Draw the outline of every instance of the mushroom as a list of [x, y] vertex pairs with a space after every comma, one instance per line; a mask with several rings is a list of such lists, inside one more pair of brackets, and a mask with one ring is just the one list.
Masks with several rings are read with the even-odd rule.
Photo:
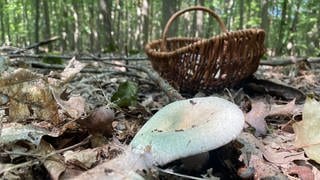
[[141, 128], [122, 155], [112, 160], [102, 164], [80, 176], [84, 179], [89, 178], [101, 178], [106, 176], [105, 169], [113, 170], [106, 174], [114, 178], [135, 178], [139, 177], [135, 172], [138, 170], [151, 168], [156, 165], [164, 165], [175, 160], [206, 152], [222, 146], [226, 144], [237, 137], [243, 129], [244, 123], [244, 116], [241, 110], [234, 104], [221, 98], [215, 97], [205, 97], [176, 101], [166, 106], [160, 110]]

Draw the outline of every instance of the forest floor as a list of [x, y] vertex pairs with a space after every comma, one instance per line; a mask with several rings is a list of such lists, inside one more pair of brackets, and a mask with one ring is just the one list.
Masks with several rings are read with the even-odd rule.
[[[159, 110], [170, 102], [163, 90], [155, 83], [151, 81], [145, 73], [135, 70], [110, 65], [97, 61], [74, 62], [63, 70], [31, 67], [27, 62], [31, 59], [18, 58], [8, 60], [4, 57], [0, 71], [0, 93], [1, 97], [0, 114], [2, 133], [0, 137], [0, 179], [65, 179], [74, 178], [78, 175], [104, 162], [114, 158], [123, 151], [123, 147], [127, 146], [140, 128]], [[186, 169], [180, 160], [161, 167], [156, 167], [149, 173], [139, 173], [147, 179], [206, 179], [218, 177], [222, 179], [258, 179], [270, 177], [289, 179], [320, 179], [320, 169], [319, 160], [306, 154], [304, 148], [319, 144], [319, 138], [316, 142], [304, 142], [302, 146], [297, 146], [297, 130], [294, 124], [306, 120], [302, 117], [303, 105], [309, 100], [297, 102], [292, 98], [284, 99], [267, 92], [261, 93], [247, 93], [241, 89], [228, 89], [210, 94], [199, 93], [195, 96], [219, 96], [236, 103], [244, 112], [247, 124], [243, 132], [236, 140], [221, 148], [209, 152], [209, 157], [202, 167], [196, 170]], [[319, 100], [320, 94], [320, 75], [319, 64], [302, 64], [283, 66], [260, 66], [255, 76], [260, 79], [264, 79], [288, 85], [297, 89], [310, 97]], [[105, 132], [103, 136], [95, 136], [94, 129], [86, 122], [97, 108], [105, 105], [114, 112], [114, 119], [108, 124], [112, 127]], [[130, 82], [122, 91], [129, 97], [120, 106], [116, 101], [112, 100], [115, 93], [121, 91], [118, 87], [126, 82]], [[152, 68], [149, 61], [130, 61], [128, 65]], [[80, 63], [89, 63], [88, 67], [97, 71], [78, 73], [83, 67]], [[280, 93], [288, 93], [290, 98], [290, 92], [280, 90]], [[121, 61], [112, 61], [112, 63], [121, 64]], [[16, 71], [21, 67], [26, 70]]]

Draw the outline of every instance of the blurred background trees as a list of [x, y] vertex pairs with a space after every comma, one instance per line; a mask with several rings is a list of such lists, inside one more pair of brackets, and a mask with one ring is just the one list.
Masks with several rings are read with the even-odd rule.
[[[266, 45], [268, 49], [268, 55], [277, 56], [285, 55], [304, 56], [320, 56], [320, 50], [320, 3], [315, 0], [298, 0], [294, 1], [284, 0], [273, 1], [267, 0], [217, 0], [213, 1], [195, 0], [164, 0], [160, 1], [144, 0], [94, 0], [90, 1], [82, 0], [0, 0], [0, 45], [9, 45], [22, 47], [59, 35], [61, 40], [49, 45], [47, 51], [53, 51], [73, 53], [85, 52], [96, 53], [132, 53], [143, 52], [145, 44], [152, 40], [159, 39], [166, 23], [172, 14], [180, 9], [195, 5], [201, 5], [211, 8], [221, 17], [229, 31], [234, 31], [240, 29], [262, 27], [267, 33]], [[198, 37], [209, 37], [220, 33], [218, 25], [214, 19], [204, 12], [192, 12], [179, 17], [170, 28], [169, 36]]]

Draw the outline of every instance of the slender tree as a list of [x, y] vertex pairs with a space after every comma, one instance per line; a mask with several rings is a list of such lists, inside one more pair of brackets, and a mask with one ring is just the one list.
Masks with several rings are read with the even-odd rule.
[[103, 18], [103, 23], [102, 23], [105, 29], [105, 33], [106, 37], [105, 42], [105, 47], [109, 48], [108, 49], [108, 51], [113, 50], [114, 50], [114, 46], [115, 46], [112, 34], [112, 19], [111, 15], [112, 5], [112, 0], [100, 0], [100, 5], [101, 11]]
[[5, 32], [4, 19], [4, 15], [3, 10], [4, 12], [3, 3], [4, 2], [0, 1], [0, 27], [1, 37], [1, 41], [4, 45], [5, 41]]
[[268, 44], [269, 25], [269, 13], [268, 15], [269, 1], [267, 0], [262, 0], [261, 3], [261, 7], [262, 5], [261, 10], [262, 8], [261, 13], [261, 25], [260, 25], [263, 30], [264, 28], [264, 32], [265, 31], [267, 35], [265, 41], [265, 45], [268, 46], [269, 42]]
[[143, 40], [143, 46], [148, 42], [149, 36], [148, 38], [149, 24], [149, 0], [143, 0], [141, 8], [142, 15], [143, 29], [143, 37], [144, 35]]
[[[239, 24], [238, 29], [243, 29], [243, 26], [244, 22], [243, 24], [244, 20], [244, 9], [245, 7], [244, 0], [239, 0]], [[266, 1], [268, 0], [264, 0]]]
[[280, 43], [277, 43], [277, 47], [275, 53], [277, 55], [281, 55], [282, 49], [283, 51], [283, 46], [285, 42], [283, 41], [284, 39], [284, 31], [286, 24], [286, 20], [288, 4], [288, 0], [284, 0], [282, 4], [281, 13], [282, 11], [281, 16], [281, 18], [278, 31], [278, 40], [281, 40]]
[[[171, 16], [173, 14], [178, 10], [177, 8], [177, 4], [178, 4], [177, 0], [163, 0], [162, 3], [162, 15], [161, 26], [163, 30], [167, 22]], [[168, 33], [168, 36], [171, 36], [175, 34], [176, 31], [177, 33], [179, 21], [177, 20], [172, 24], [170, 29]]]
[[[39, 25], [40, 9], [40, 0], [34, 0], [35, 6], [35, 22], [34, 27], [35, 25], [34, 36], [35, 42], [39, 42]], [[38, 53], [39, 51], [38, 47], [35, 48], [35, 53]]]
[[[51, 31], [50, 18], [49, 9], [48, 0], [42, 0], [43, 6], [43, 8], [44, 12], [43, 12], [45, 24], [44, 33], [44, 37], [45, 39], [49, 39], [51, 36]], [[51, 51], [52, 51], [52, 45], [50, 42], [48, 45], [48, 50]]]

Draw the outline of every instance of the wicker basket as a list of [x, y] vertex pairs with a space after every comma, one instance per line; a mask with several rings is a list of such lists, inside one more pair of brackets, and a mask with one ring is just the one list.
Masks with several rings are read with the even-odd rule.
[[[232, 32], [228, 32], [224, 24], [217, 14], [210, 9], [200, 6], [194, 6], [177, 12], [169, 19], [163, 32], [162, 39], [153, 41], [147, 44], [145, 48], [146, 53], [151, 60], [152, 65], [155, 70], [174, 87], [181, 92], [188, 92], [193, 93], [200, 90], [206, 92], [217, 90], [235, 85], [252, 74], [257, 70], [261, 56], [265, 53], [264, 43], [265, 33], [262, 29], [249, 29]], [[186, 12], [194, 10], [199, 10], [207, 12], [215, 18], [219, 24], [222, 34], [207, 39], [182, 37], [166, 38], [168, 29], [176, 18]]]

